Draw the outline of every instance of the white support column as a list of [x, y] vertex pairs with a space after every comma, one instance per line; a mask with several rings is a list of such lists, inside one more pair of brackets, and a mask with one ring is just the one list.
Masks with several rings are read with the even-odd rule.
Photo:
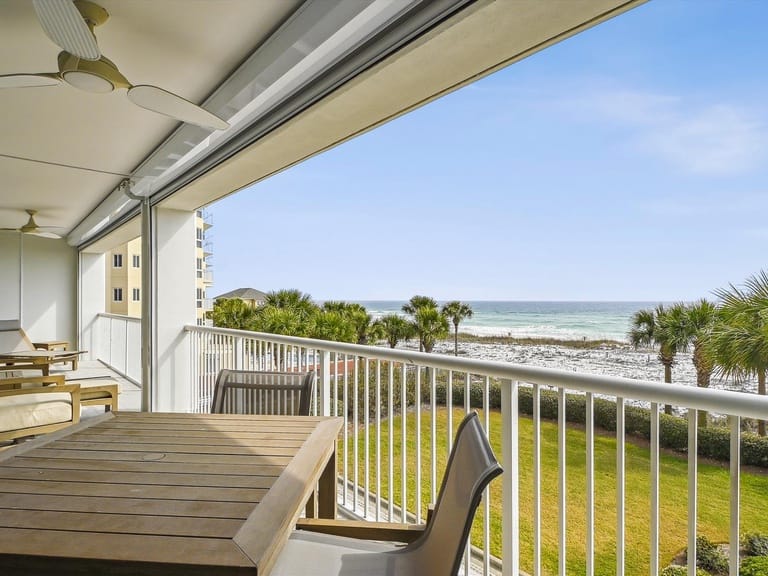
[[154, 207], [153, 214], [152, 256], [153, 290], [153, 369], [151, 410], [186, 412], [191, 410], [190, 352], [183, 326], [196, 323], [196, 293], [195, 212]]
[[77, 349], [89, 351], [85, 358], [92, 360], [104, 357], [101, 353], [108, 344], [108, 340], [103, 336], [104, 331], [97, 315], [106, 311], [106, 258], [104, 253], [91, 253], [81, 252], [79, 256], [79, 286], [78, 295], [79, 299], [78, 340]]

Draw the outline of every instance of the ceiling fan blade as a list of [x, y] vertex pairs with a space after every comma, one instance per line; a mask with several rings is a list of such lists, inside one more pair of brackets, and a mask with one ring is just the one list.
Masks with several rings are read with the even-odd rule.
[[40, 73], [38, 74], [20, 74], [0, 75], [0, 89], [5, 88], [19, 88], [34, 87], [55, 86], [61, 84], [61, 78], [58, 73]]
[[208, 111], [177, 95], [155, 86], [147, 85], [132, 86], [128, 91], [128, 98], [135, 104], [146, 109], [159, 113], [184, 122], [215, 130], [225, 130], [230, 126], [227, 122]]
[[97, 60], [102, 56], [94, 36], [85, 20], [72, 0], [33, 0], [33, 5], [44, 31], [50, 39], [64, 50], [80, 58], [90, 60]]
[[34, 231], [32, 232], [27, 232], [26, 234], [32, 235], [45, 238], [54, 239], [60, 239], [63, 237], [59, 235], [51, 232], [39, 231]]

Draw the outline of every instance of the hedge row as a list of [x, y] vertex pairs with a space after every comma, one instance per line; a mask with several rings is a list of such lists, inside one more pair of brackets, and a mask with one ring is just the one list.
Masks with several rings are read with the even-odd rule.
[[[698, 455], [722, 461], [728, 461], [730, 457], [730, 430], [723, 427], [699, 428], [698, 445]], [[660, 429], [659, 442], [662, 447], [685, 453], [688, 447], [688, 419], [661, 413], [660, 418]], [[768, 468], [768, 438], [743, 432], [741, 442], [741, 464]], [[625, 433], [650, 440], [650, 409], [633, 406], [625, 406]], [[616, 402], [596, 397], [593, 410], [595, 426], [608, 431], [616, 431]], [[586, 397], [579, 394], [566, 394], [566, 421], [585, 425], [586, 419]], [[558, 418], [558, 393], [551, 390], [540, 390], [540, 413], [542, 418], [553, 420]], [[519, 387], [519, 411], [530, 416], [533, 412], [533, 395], [531, 387]], [[483, 408], [484, 385], [472, 383], [470, 387], [470, 406], [476, 408]], [[496, 382], [491, 382], [489, 389], [489, 408], [501, 409], [501, 386]], [[464, 385], [454, 385], [452, 394], [453, 406], [464, 406]], [[437, 383], [437, 404], [446, 405], [446, 384]]]

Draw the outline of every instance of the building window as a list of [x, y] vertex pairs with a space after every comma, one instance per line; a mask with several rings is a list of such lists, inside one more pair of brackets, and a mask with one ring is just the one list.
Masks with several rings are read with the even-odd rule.
[[132, 297], [134, 302], [136, 302], [140, 301], [140, 289], [138, 288], [133, 288], [132, 293]]
[[197, 270], [202, 270], [203, 268], [203, 260], [202, 258], [198, 258], [196, 259], [197, 265]]
[[117, 268], [121, 268], [123, 265], [123, 261], [122, 254], [114, 254], [113, 257], [113, 267]]
[[123, 293], [122, 288], [114, 288], [113, 291], [113, 301], [117, 302], [121, 302], [123, 299]]
[[203, 288], [198, 288], [196, 289], [197, 293], [197, 300], [202, 299], [205, 297], [204, 290]]
[[140, 266], [140, 255], [133, 255], [132, 258], [132, 263], [134, 268], [139, 268]]

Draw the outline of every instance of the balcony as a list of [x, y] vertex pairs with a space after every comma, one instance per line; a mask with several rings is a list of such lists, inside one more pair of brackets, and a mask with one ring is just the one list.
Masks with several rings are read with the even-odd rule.
[[[670, 541], [678, 550], [694, 542], [701, 529], [725, 531], [731, 542], [738, 542], [742, 513], [751, 514], [740, 505], [742, 472], [739, 450], [732, 450], [728, 473], [721, 471], [726, 484], [719, 492], [699, 483], [699, 460], [678, 456], [674, 473], [660, 446], [661, 406], [670, 402], [686, 415], [687, 452], [698, 453], [697, 412], [702, 409], [727, 416], [731, 447], [740, 445], [742, 418], [757, 418], [768, 413], [768, 399], [748, 394], [686, 387], [400, 350], [194, 326], [186, 326], [191, 362], [188, 412], [208, 412], [216, 376], [221, 368], [265, 370], [317, 370], [319, 386], [313, 409], [317, 414], [343, 416], [346, 425], [339, 441], [338, 504], [343, 513], [368, 520], [424, 522], [427, 504], [433, 502], [456, 425], [464, 412], [479, 408], [487, 432], [493, 440], [506, 472], [492, 486], [479, 511], [463, 573], [595, 574], [606, 567], [601, 557], [614, 550], [610, 569], [620, 574], [658, 573], [670, 560]], [[660, 517], [671, 473], [685, 475], [687, 513], [676, 519]], [[638, 406], [646, 407], [648, 416], [648, 459], [639, 465], [636, 444], [624, 431], [638, 415]], [[611, 405], [618, 432], [609, 437], [595, 425], [597, 406], [603, 411]], [[706, 497], [729, 500], [730, 516], [712, 520], [708, 515]], [[584, 406], [583, 428], [565, 421], [566, 405], [574, 403]], [[596, 527], [608, 517], [614, 528], [610, 542], [595, 540]], [[730, 555], [731, 574], [738, 574], [738, 555]], [[606, 442], [613, 464], [605, 465]], [[606, 485], [606, 468], [616, 482]], [[582, 530], [587, 540], [573, 539]], [[399, 448], [410, 442], [414, 445], [404, 451]]]

